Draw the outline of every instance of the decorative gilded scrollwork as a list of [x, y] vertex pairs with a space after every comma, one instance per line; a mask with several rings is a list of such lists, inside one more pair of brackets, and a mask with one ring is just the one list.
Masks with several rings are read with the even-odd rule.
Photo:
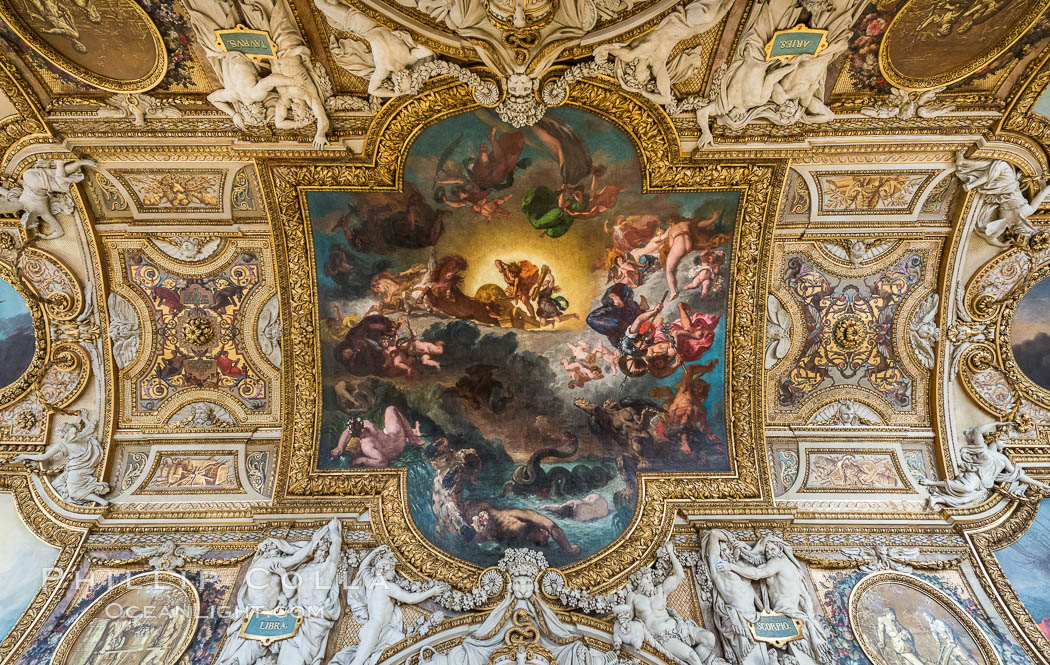
[[[763, 354], [758, 328], [764, 323], [763, 260], [769, 248], [771, 203], [777, 194], [774, 185], [783, 180], [784, 172], [766, 164], [708, 164], [683, 161], [674, 131], [666, 117], [645, 102], [626, 95], [611, 85], [587, 82], [572, 86], [567, 103], [595, 114], [624, 129], [637, 147], [643, 164], [643, 186], [646, 192], [669, 189], [741, 191], [746, 201], [734, 244], [734, 288], [729, 307], [733, 337], [727, 344], [731, 383], [726, 393], [732, 464], [731, 474], [650, 474], [643, 477], [641, 507], [628, 531], [604, 551], [563, 569], [574, 585], [592, 589], [611, 584], [629, 572], [669, 532], [673, 507], [715, 499], [758, 500], [765, 494], [765, 466], [759, 463], [761, 431], [756, 400], [757, 367]], [[383, 540], [391, 544], [405, 563], [422, 574], [442, 578], [462, 588], [477, 576], [477, 567], [453, 559], [429, 544], [412, 522], [405, 500], [404, 475], [384, 470], [328, 472], [315, 470], [317, 423], [314, 415], [319, 411], [316, 299], [311, 267], [310, 228], [302, 189], [399, 189], [407, 147], [423, 127], [453, 114], [477, 107], [464, 85], [445, 85], [408, 100], [389, 103], [379, 121], [383, 130], [372, 134], [361, 158], [347, 164], [271, 165], [275, 216], [282, 221], [277, 263], [290, 287], [287, 308], [290, 324], [285, 366], [291, 374], [294, 416], [277, 473], [276, 496], [327, 496], [358, 497], [373, 510], [373, 522]]]

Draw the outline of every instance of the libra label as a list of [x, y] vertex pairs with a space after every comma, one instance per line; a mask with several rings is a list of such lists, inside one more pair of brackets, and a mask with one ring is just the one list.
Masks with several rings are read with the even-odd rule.
[[242, 625], [239, 636], [245, 639], [261, 641], [266, 646], [278, 641], [293, 637], [297, 632], [303, 619], [302, 615], [297, 609], [290, 612], [282, 610], [272, 611], [261, 611], [253, 609], [242, 620]]

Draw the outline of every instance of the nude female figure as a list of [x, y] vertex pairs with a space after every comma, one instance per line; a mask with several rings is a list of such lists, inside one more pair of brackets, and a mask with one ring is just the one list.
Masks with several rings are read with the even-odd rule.
[[400, 455], [409, 441], [414, 445], [423, 445], [418, 420], [412, 428], [403, 414], [394, 406], [388, 406], [384, 414], [384, 428], [381, 430], [369, 420], [354, 419], [349, 422], [331, 453], [332, 458], [340, 457], [349, 447], [355, 454], [352, 462], [353, 466], [386, 467]]

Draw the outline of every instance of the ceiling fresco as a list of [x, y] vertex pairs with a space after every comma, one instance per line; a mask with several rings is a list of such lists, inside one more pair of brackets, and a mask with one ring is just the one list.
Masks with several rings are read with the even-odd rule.
[[0, 502], [9, 535], [0, 549], [0, 665], [1050, 665], [1050, 368], [1047, 358], [1050, 287], [1050, 3], [1039, 0], [0, 0]]

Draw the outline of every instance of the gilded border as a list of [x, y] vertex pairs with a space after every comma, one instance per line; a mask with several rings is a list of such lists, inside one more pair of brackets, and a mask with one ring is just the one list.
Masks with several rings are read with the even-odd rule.
[[[55, 665], [66, 665], [73, 647], [84, 631], [96, 617], [100, 609], [108, 608], [111, 602], [123, 595], [137, 588], [156, 585], [163, 583], [178, 588], [184, 593], [192, 612], [200, 607], [200, 597], [193, 584], [183, 576], [169, 571], [155, 570], [134, 576], [110, 588], [88, 606], [64, 634], [50, 661]], [[191, 626], [177, 646], [165, 655], [164, 665], [174, 665], [189, 646], [195, 634], [200, 620], [199, 616], [191, 616], [192, 622]], [[166, 606], [163, 610], [171, 610]]]
[[1004, 522], [989, 530], [978, 533], [966, 534], [983, 569], [977, 577], [1001, 615], [1014, 621], [1023, 638], [1027, 640], [1032, 652], [1040, 655], [1044, 663], [1050, 662], [1045, 654], [1050, 654], [1050, 641], [1038, 627], [1002, 569], [994, 552], [1012, 544], [1021, 538], [1035, 521], [1040, 505], [1038, 501], [1015, 502], [1013, 512]]
[[[610, 82], [586, 81], [572, 87], [567, 104], [589, 111], [623, 129], [634, 145], [642, 166], [643, 191], [739, 190], [741, 197], [733, 256], [735, 287], [728, 313], [727, 376], [732, 377], [726, 396], [733, 469], [727, 474], [644, 474], [640, 479], [640, 497], [633, 522], [617, 540], [598, 553], [563, 569], [571, 585], [592, 589], [607, 586], [640, 564], [670, 533], [675, 509], [715, 500], [768, 501], [767, 470], [763, 461], [763, 411], [757, 360], [763, 356], [761, 333], [768, 265], [779, 189], [786, 173], [786, 166], [748, 162], [732, 163], [692, 162], [683, 158], [671, 120], [645, 100], [625, 93]], [[315, 275], [305, 194], [311, 189], [384, 190], [399, 189], [408, 148], [423, 129], [447, 117], [478, 108], [467, 86], [445, 83], [411, 99], [387, 104], [359, 158], [343, 164], [306, 163], [269, 165], [275, 233], [276, 262], [289, 289], [281, 293], [282, 310], [289, 313], [285, 334], [286, 411], [295, 414], [279, 454], [275, 498], [343, 496], [371, 509], [379, 537], [394, 546], [404, 564], [420, 574], [441, 578], [466, 589], [481, 568], [445, 554], [420, 534], [407, 510], [405, 477], [401, 471], [321, 472], [312, 468], [320, 416], [320, 373]]]
[[886, 31], [879, 50], [878, 62], [881, 73], [892, 84], [900, 88], [910, 90], [923, 90], [946, 86], [961, 80], [992, 62], [1024, 35], [1050, 5], [1050, 0], [1035, 1], [1021, 19], [1015, 23], [991, 46], [985, 49], [979, 56], [970, 58], [964, 63], [942, 74], [918, 79], [903, 75], [892, 63], [889, 57], [887, 46], [894, 27], [902, 16], [911, 9], [921, 12], [929, 9], [922, 6], [926, 0], [911, 0], [897, 12]]
[[41, 588], [4, 639], [0, 643], [0, 662], [20, 651], [26, 641], [34, 635], [43, 620], [53, 611], [74, 577], [73, 573], [80, 560], [80, 554], [87, 535], [86, 530], [73, 529], [55, 522], [39, 505], [29, 475], [23, 474], [0, 474], [0, 489], [11, 493], [19, 516], [32, 533], [45, 542], [59, 549], [59, 554], [52, 567], [62, 572], [57, 578], [46, 580]]
[[883, 662], [865, 642], [863, 631], [858, 630], [857, 616], [858, 606], [862, 595], [870, 589], [882, 583], [895, 583], [911, 587], [931, 599], [951, 614], [966, 630], [981, 652], [986, 665], [1001, 665], [1001, 661], [987, 637], [973, 619], [941, 590], [920, 579], [908, 574], [892, 571], [885, 571], [872, 574], [862, 579], [850, 592], [848, 607], [848, 619], [862, 651], [872, 663]]

